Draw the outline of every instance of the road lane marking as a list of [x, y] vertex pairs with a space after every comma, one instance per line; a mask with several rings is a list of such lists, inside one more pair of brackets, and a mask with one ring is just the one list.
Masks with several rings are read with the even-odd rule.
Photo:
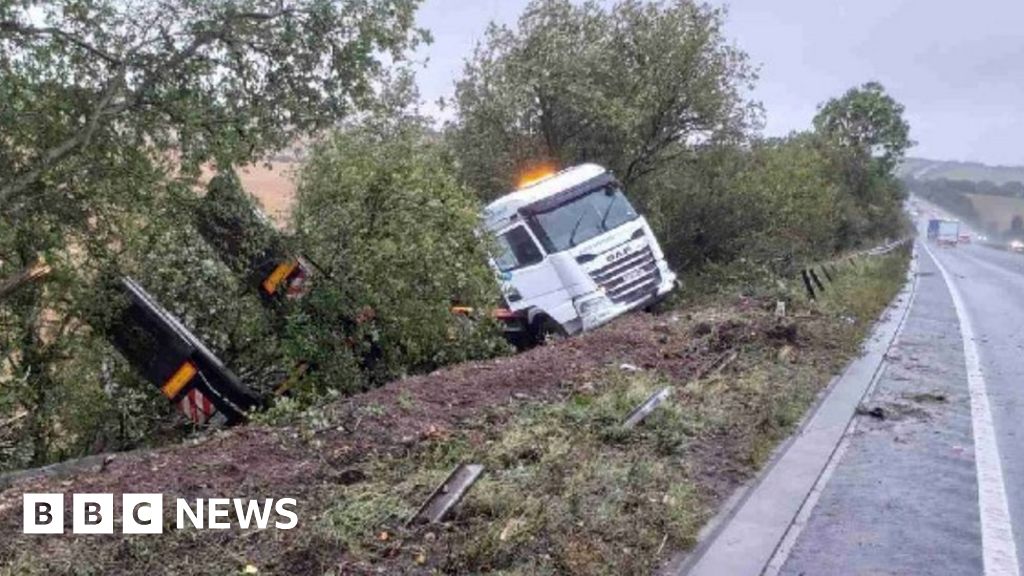
[[964, 351], [971, 409], [982, 538], [984, 572], [986, 576], [1020, 576], [1016, 547], [1008, 506], [1005, 485], [985, 380], [981, 368], [980, 357], [975, 343], [973, 327], [959, 290], [950, 274], [934, 255], [926, 243], [921, 243], [940, 272], [951, 295], [958, 318]]
[[[760, 576], [779, 576], [797, 542], [810, 520], [811, 515], [816, 507], [825, 488], [831, 479], [849, 447], [851, 438], [857, 431], [858, 419], [854, 417], [850, 421], [839, 443], [805, 501]], [[898, 343], [916, 299], [918, 279], [917, 270], [918, 266], [917, 259], [912, 258], [908, 270], [907, 302], [903, 314], [886, 351], [895, 347]], [[885, 372], [887, 362], [883, 359], [874, 373], [871, 381], [861, 397], [861, 403], [872, 395]]]

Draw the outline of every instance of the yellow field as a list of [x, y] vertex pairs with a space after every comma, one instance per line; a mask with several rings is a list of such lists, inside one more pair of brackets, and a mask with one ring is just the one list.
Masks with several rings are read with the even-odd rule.
[[[296, 188], [296, 173], [300, 163], [293, 161], [275, 161], [268, 164], [262, 163], [236, 169], [244, 189], [257, 198], [261, 204], [265, 213], [272, 219], [278, 227], [284, 227], [287, 223], [295, 198]], [[211, 175], [208, 171], [204, 176], [204, 180]]]

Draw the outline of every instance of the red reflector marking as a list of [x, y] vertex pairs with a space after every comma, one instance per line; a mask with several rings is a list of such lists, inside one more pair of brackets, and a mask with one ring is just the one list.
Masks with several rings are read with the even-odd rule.
[[182, 412], [194, 423], [198, 425], [205, 424], [212, 416], [216, 410], [211, 401], [197, 389], [193, 387], [178, 404]]

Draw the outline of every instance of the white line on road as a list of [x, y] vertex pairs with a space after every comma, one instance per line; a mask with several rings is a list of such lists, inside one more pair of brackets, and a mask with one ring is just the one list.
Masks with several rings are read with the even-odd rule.
[[958, 288], [946, 269], [934, 255], [926, 243], [921, 243], [939, 270], [950, 292], [958, 318], [964, 351], [971, 407], [981, 526], [984, 570], [986, 576], [1020, 576], [1019, 568], [1002, 469], [985, 381], [970, 319]]
[[[809, 522], [812, 514], [825, 488], [831, 479], [849, 447], [852, 436], [857, 432], [858, 418], [851, 418], [845, 432], [823, 471], [760, 576], [779, 576], [799, 538]], [[905, 312], [894, 333], [887, 351], [896, 346], [902, 334], [917, 294], [917, 258], [911, 261], [908, 273], [907, 303], [904, 308]], [[874, 374], [870, 383], [861, 397], [861, 402], [871, 397], [885, 370], [886, 364], [883, 360]]]

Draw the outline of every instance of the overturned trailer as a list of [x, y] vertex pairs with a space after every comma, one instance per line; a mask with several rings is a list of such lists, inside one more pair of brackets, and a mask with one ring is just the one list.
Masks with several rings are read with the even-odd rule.
[[219, 423], [234, 424], [245, 420], [249, 411], [262, 407], [263, 401], [245, 386], [236, 375], [187, 328], [172, 314], [165, 309], [136, 280], [126, 277], [119, 280], [118, 287], [127, 300], [120, 314], [107, 328], [107, 338], [139, 373], [155, 386], [195, 424]]
[[307, 260], [289, 250], [283, 237], [272, 225], [242, 188], [234, 175], [226, 174], [214, 177], [208, 185], [206, 195], [201, 199], [195, 214], [196, 227], [204, 240], [218, 252], [222, 260], [245, 284], [258, 293], [265, 304], [272, 305], [284, 299], [299, 299], [309, 291], [311, 279], [311, 266]]

